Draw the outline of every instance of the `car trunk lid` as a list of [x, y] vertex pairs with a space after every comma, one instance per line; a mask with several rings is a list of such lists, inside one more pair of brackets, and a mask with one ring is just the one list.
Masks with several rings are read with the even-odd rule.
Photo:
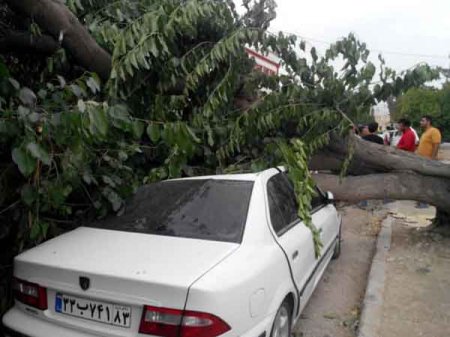
[[[134, 310], [132, 328], [137, 329], [134, 325], [138, 323], [143, 305], [150, 305], [184, 310], [188, 289], [192, 283], [237, 249], [240, 244], [135, 233], [101, 229], [82, 227], [47, 242], [16, 257], [15, 262], [15, 276], [20, 279], [36, 283], [47, 288], [49, 316], [60, 320], [60, 315], [56, 314], [55, 307], [58, 294], [64, 294], [116, 304], [128, 305]], [[87, 277], [89, 283], [87, 289], [83, 288]]]

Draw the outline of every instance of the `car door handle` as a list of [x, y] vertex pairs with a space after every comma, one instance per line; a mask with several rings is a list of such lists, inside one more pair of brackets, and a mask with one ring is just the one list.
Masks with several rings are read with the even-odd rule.
[[299, 253], [297, 250], [292, 254], [292, 259], [294, 260], [298, 257]]

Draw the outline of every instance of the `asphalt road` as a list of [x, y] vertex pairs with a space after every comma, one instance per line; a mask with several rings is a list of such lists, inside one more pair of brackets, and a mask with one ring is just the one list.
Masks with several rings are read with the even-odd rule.
[[[362, 301], [365, 292], [368, 274], [375, 248], [376, 239], [381, 223], [387, 211], [373, 210], [364, 210], [354, 206], [341, 209], [343, 216], [343, 238], [341, 255], [338, 259], [331, 262], [298, 322], [294, 332], [294, 337], [354, 337], [356, 334]], [[372, 203], [380, 205], [377, 201]]]

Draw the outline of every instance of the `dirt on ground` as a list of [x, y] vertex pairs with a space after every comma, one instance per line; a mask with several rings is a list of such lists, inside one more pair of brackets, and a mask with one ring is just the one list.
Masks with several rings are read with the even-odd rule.
[[[425, 219], [428, 214], [428, 219], [433, 217], [433, 207], [418, 211], [412, 202], [396, 202], [390, 206], [393, 212], [392, 239], [391, 247], [386, 260], [386, 273], [383, 308], [380, 336], [385, 337], [450, 337], [450, 231], [433, 228], [429, 227], [430, 221]], [[420, 212], [420, 217], [415, 216]]]
[[440, 150], [438, 154], [438, 159], [442, 161], [449, 162], [450, 164], [450, 143], [445, 143], [441, 145]]
[[362, 300], [365, 292], [368, 274], [375, 249], [376, 239], [381, 226], [381, 222], [388, 210], [378, 210], [379, 203], [373, 202], [369, 206], [375, 204], [375, 208], [365, 210], [355, 206], [341, 208], [340, 211], [343, 216], [343, 229], [342, 234], [343, 238], [341, 255], [338, 259], [331, 262], [302, 314], [293, 334], [296, 337], [352, 337], [356, 335]]

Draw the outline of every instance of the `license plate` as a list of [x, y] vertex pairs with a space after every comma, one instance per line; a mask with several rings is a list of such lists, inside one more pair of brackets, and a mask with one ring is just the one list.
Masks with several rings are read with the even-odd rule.
[[63, 294], [57, 294], [55, 302], [55, 311], [59, 313], [65, 314], [76, 317], [112, 325], [126, 328], [130, 327], [131, 321], [131, 308], [128, 306], [113, 304], [100, 301], [87, 299]]

